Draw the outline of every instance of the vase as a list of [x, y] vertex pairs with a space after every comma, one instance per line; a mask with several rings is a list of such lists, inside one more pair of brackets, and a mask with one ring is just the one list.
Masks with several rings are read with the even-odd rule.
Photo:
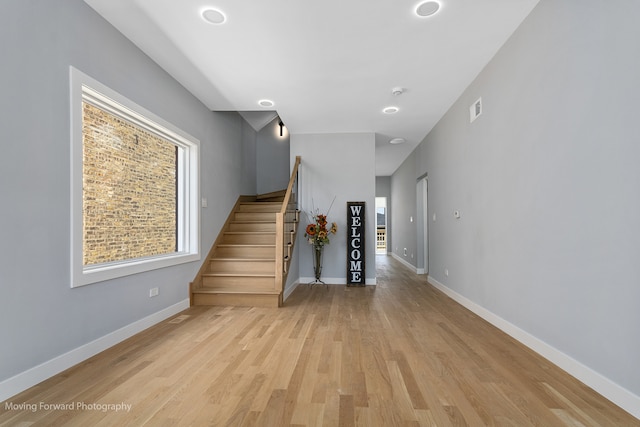
[[318, 283], [325, 284], [321, 280], [322, 264], [322, 260], [324, 245], [317, 245], [313, 244], [313, 251], [314, 271], [315, 279], [313, 283]]

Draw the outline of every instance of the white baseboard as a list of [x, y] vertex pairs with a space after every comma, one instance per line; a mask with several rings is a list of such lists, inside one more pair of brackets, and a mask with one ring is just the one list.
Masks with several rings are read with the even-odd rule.
[[43, 363], [5, 380], [0, 383], [0, 402], [5, 400], [99, 353], [164, 320], [190, 307], [189, 298], [182, 301], [99, 338]]
[[390, 254], [392, 257], [400, 262], [408, 268], [412, 270], [414, 273], [419, 274], [421, 274], [417, 272], [417, 268], [404, 259], [398, 255], [392, 252]]
[[[300, 278], [290, 286], [284, 290], [283, 295], [283, 301], [285, 301], [293, 292], [296, 288], [302, 284], [307, 284], [315, 280], [314, 278], [304, 277]], [[346, 278], [332, 278], [328, 279], [322, 278], [325, 283], [329, 285], [346, 285]], [[376, 285], [376, 279], [372, 278], [364, 280], [366, 285]]]
[[[342, 285], [346, 284], [346, 277], [341, 278], [331, 277], [322, 277], [321, 279], [325, 284], [338, 285], [342, 284]], [[315, 277], [301, 277], [297, 280], [299, 284], [307, 284], [312, 282], [315, 281]]]
[[298, 281], [294, 282], [294, 283], [284, 290], [283, 295], [283, 301], [286, 301], [287, 299], [300, 284], [300, 282]]
[[452, 299], [501, 330], [587, 385], [635, 417], [640, 419], [640, 397], [610, 380], [602, 375], [541, 340], [516, 326], [442, 284], [432, 277], [428, 275], [428, 281]]
[[[321, 279], [325, 284], [330, 285], [346, 285], [347, 281], [347, 277], [335, 278], [328, 278], [322, 277]], [[316, 279], [313, 277], [302, 277], [297, 281], [301, 284], [305, 284], [313, 282]], [[376, 285], [376, 278], [365, 278], [365, 285]]]

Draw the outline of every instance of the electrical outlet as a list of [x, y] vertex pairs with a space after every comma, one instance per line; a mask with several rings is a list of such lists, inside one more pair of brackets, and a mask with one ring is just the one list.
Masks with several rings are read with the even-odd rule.
[[444, 273], [447, 278], [449, 275], [449, 270], [445, 268]]
[[154, 297], [158, 295], [159, 294], [159, 290], [156, 286], [155, 288], [151, 288], [149, 291], [149, 297]]

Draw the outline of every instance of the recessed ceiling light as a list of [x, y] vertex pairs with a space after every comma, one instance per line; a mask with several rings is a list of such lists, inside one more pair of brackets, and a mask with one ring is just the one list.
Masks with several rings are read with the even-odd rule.
[[267, 99], [261, 99], [263, 100], [259, 100], [258, 103], [261, 107], [268, 108], [272, 107], [276, 104], [272, 101]]
[[395, 106], [390, 106], [383, 109], [383, 113], [388, 114], [394, 114], [398, 112], [399, 110], [399, 108]]
[[224, 23], [226, 21], [226, 17], [224, 13], [219, 10], [211, 8], [207, 8], [202, 11], [202, 16], [205, 21], [211, 24], [219, 25]]
[[401, 144], [405, 142], [405, 139], [403, 138], [394, 138], [389, 141], [390, 144], [395, 144], [393, 145], [400, 144]]
[[437, 1], [428, 1], [420, 3], [416, 8], [415, 12], [417, 16], [422, 17], [427, 17], [431, 16], [435, 14], [439, 11], [440, 7], [440, 3]]

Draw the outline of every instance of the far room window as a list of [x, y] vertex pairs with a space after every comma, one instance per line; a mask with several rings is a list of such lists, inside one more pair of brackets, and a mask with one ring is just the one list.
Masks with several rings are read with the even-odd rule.
[[72, 67], [71, 72], [72, 162], [72, 234], [71, 250], [72, 287], [79, 286], [199, 259], [198, 156], [199, 142], [192, 137]]

